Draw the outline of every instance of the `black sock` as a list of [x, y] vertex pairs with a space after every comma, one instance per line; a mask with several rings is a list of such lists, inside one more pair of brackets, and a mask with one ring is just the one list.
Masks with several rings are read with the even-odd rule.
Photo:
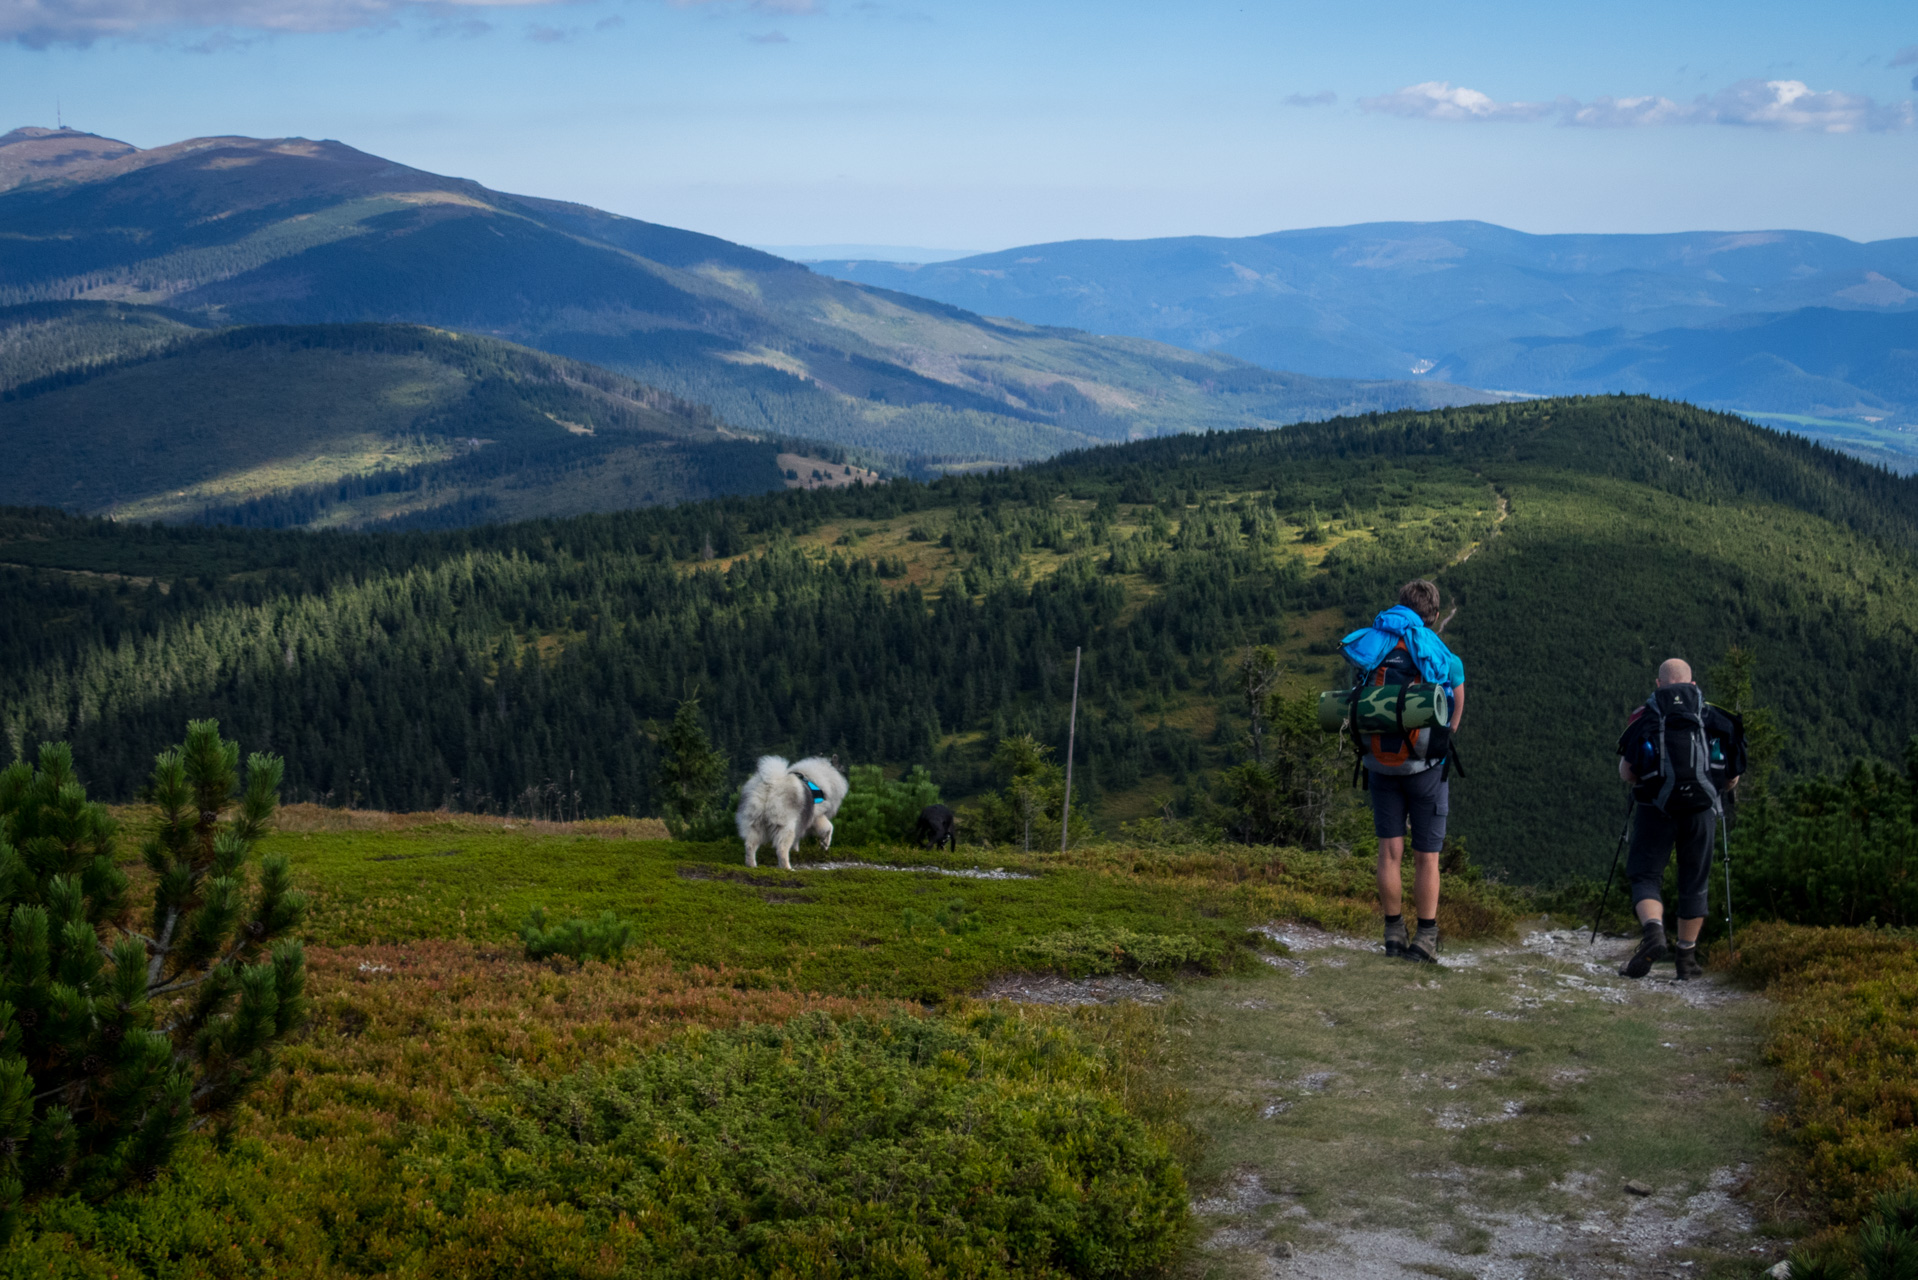
[[1420, 917], [1417, 921], [1419, 931], [1428, 931], [1435, 930], [1437, 921], [1436, 917], [1428, 919]]
[[1387, 926], [1402, 924], [1403, 920], [1402, 914], [1389, 914], [1385, 916], [1385, 922]]

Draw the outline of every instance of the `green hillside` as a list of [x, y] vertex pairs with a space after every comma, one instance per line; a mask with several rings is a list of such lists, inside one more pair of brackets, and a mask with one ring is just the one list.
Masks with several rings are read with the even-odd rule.
[[0, 312], [0, 347], [31, 353], [48, 373], [0, 397], [0, 436], [13, 460], [0, 482], [0, 501], [129, 519], [196, 520], [271, 526], [449, 525], [601, 510], [769, 490], [782, 485], [777, 444], [730, 431], [708, 411], [620, 375], [489, 339], [402, 325], [257, 327], [201, 332], [144, 307], [42, 303]]
[[1291, 689], [1310, 692], [1337, 678], [1334, 638], [1372, 615], [1408, 577], [1435, 574], [1458, 611], [1446, 626], [1471, 675], [1456, 826], [1479, 860], [1532, 880], [1603, 868], [1621, 799], [1609, 751], [1618, 726], [1662, 657], [1678, 654], [1707, 670], [1734, 644], [1758, 654], [1757, 697], [1783, 720], [1787, 771], [1829, 767], [1860, 753], [1894, 757], [1918, 718], [1918, 483], [1723, 415], [1637, 398], [1599, 398], [1341, 420], [1286, 430], [1170, 438], [1072, 455], [1018, 472], [768, 496], [432, 535], [309, 535], [123, 526], [18, 514], [0, 534], [12, 611], [0, 636], [6, 733], [13, 744], [71, 735], [106, 792], [128, 794], [187, 715], [215, 714], [247, 743], [287, 753], [289, 797], [399, 807], [505, 808], [543, 787], [577, 793], [586, 812], [650, 812], [656, 729], [696, 687], [716, 739], [741, 773], [759, 751], [835, 750], [852, 762], [927, 763], [950, 795], [986, 787], [984, 759], [999, 735], [1028, 729], [1063, 748], [1073, 646], [1086, 646], [1078, 761], [1093, 822], [1199, 808], [1244, 733], [1231, 665], [1254, 642], [1281, 646]]
[[298, 324], [402, 321], [486, 334], [618, 370], [710, 408], [740, 429], [816, 439], [916, 459], [920, 464], [1041, 458], [1065, 449], [1194, 429], [1272, 425], [1366, 410], [1458, 404], [1488, 397], [1450, 384], [1308, 378], [1148, 341], [991, 320], [940, 303], [829, 279], [794, 263], [718, 239], [568, 204], [495, 192], [469, 181], [419, 171], [331, 142], [218, 138], [118, 154], [0, 193], [0, 305], [90, 300], [171, 307], [206, 324]]
[[9, 398], [17, 387], [57, 378], [82, 378], [102, 366], [155, 353], [197, 334], [201, 327], [184, 314], [158, 308], [98, 302], [49, 302], [0, 308], [0, 395]]

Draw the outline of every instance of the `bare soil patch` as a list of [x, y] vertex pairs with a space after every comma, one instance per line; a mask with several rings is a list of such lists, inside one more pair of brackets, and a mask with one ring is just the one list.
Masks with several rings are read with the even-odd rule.
[[1125, 1001], [1156, 1004], [1166, 999], [1166, 989], [1161, 985], [1128, 975], [1112, 975], [1079, 979], [1071, 979], [1047, 973], [1011, 973], [994, 978], [979, 994], [981, 999], [1061, 1006], [1102, 1005]]

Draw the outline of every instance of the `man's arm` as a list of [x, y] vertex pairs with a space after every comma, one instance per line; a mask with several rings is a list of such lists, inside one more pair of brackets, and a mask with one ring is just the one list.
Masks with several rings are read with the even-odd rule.
[[1636, 750], [1639, 740], [1634, 732], [1643, 713], [1643, 707], [1633, 712], [1628, 720], [1626, 728], [1619, 739], [1617, 750], [1619, 758], [1618, 769], [1621, 780], [1629, 784], [1636, 785], [1639, 779], [1630, 761], [1629, 751]]
[[1465, 686], [1461, 683], [1452, 692], [1452, 712], [1449, 726], [1452, 732], [1456, 733], [1461, 723], [1465, 696]]

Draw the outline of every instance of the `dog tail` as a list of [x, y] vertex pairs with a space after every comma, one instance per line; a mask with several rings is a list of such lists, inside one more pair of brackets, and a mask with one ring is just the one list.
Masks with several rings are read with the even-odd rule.
[[742, 786], [740, 803], [736, 815], [736, 827], [742, 840], [751, 840], [750, 833], [766, 813], [776, 786], [790, 771], [789, 763], [783, 758], [769, 755], [760, 758], [755, 772]]

